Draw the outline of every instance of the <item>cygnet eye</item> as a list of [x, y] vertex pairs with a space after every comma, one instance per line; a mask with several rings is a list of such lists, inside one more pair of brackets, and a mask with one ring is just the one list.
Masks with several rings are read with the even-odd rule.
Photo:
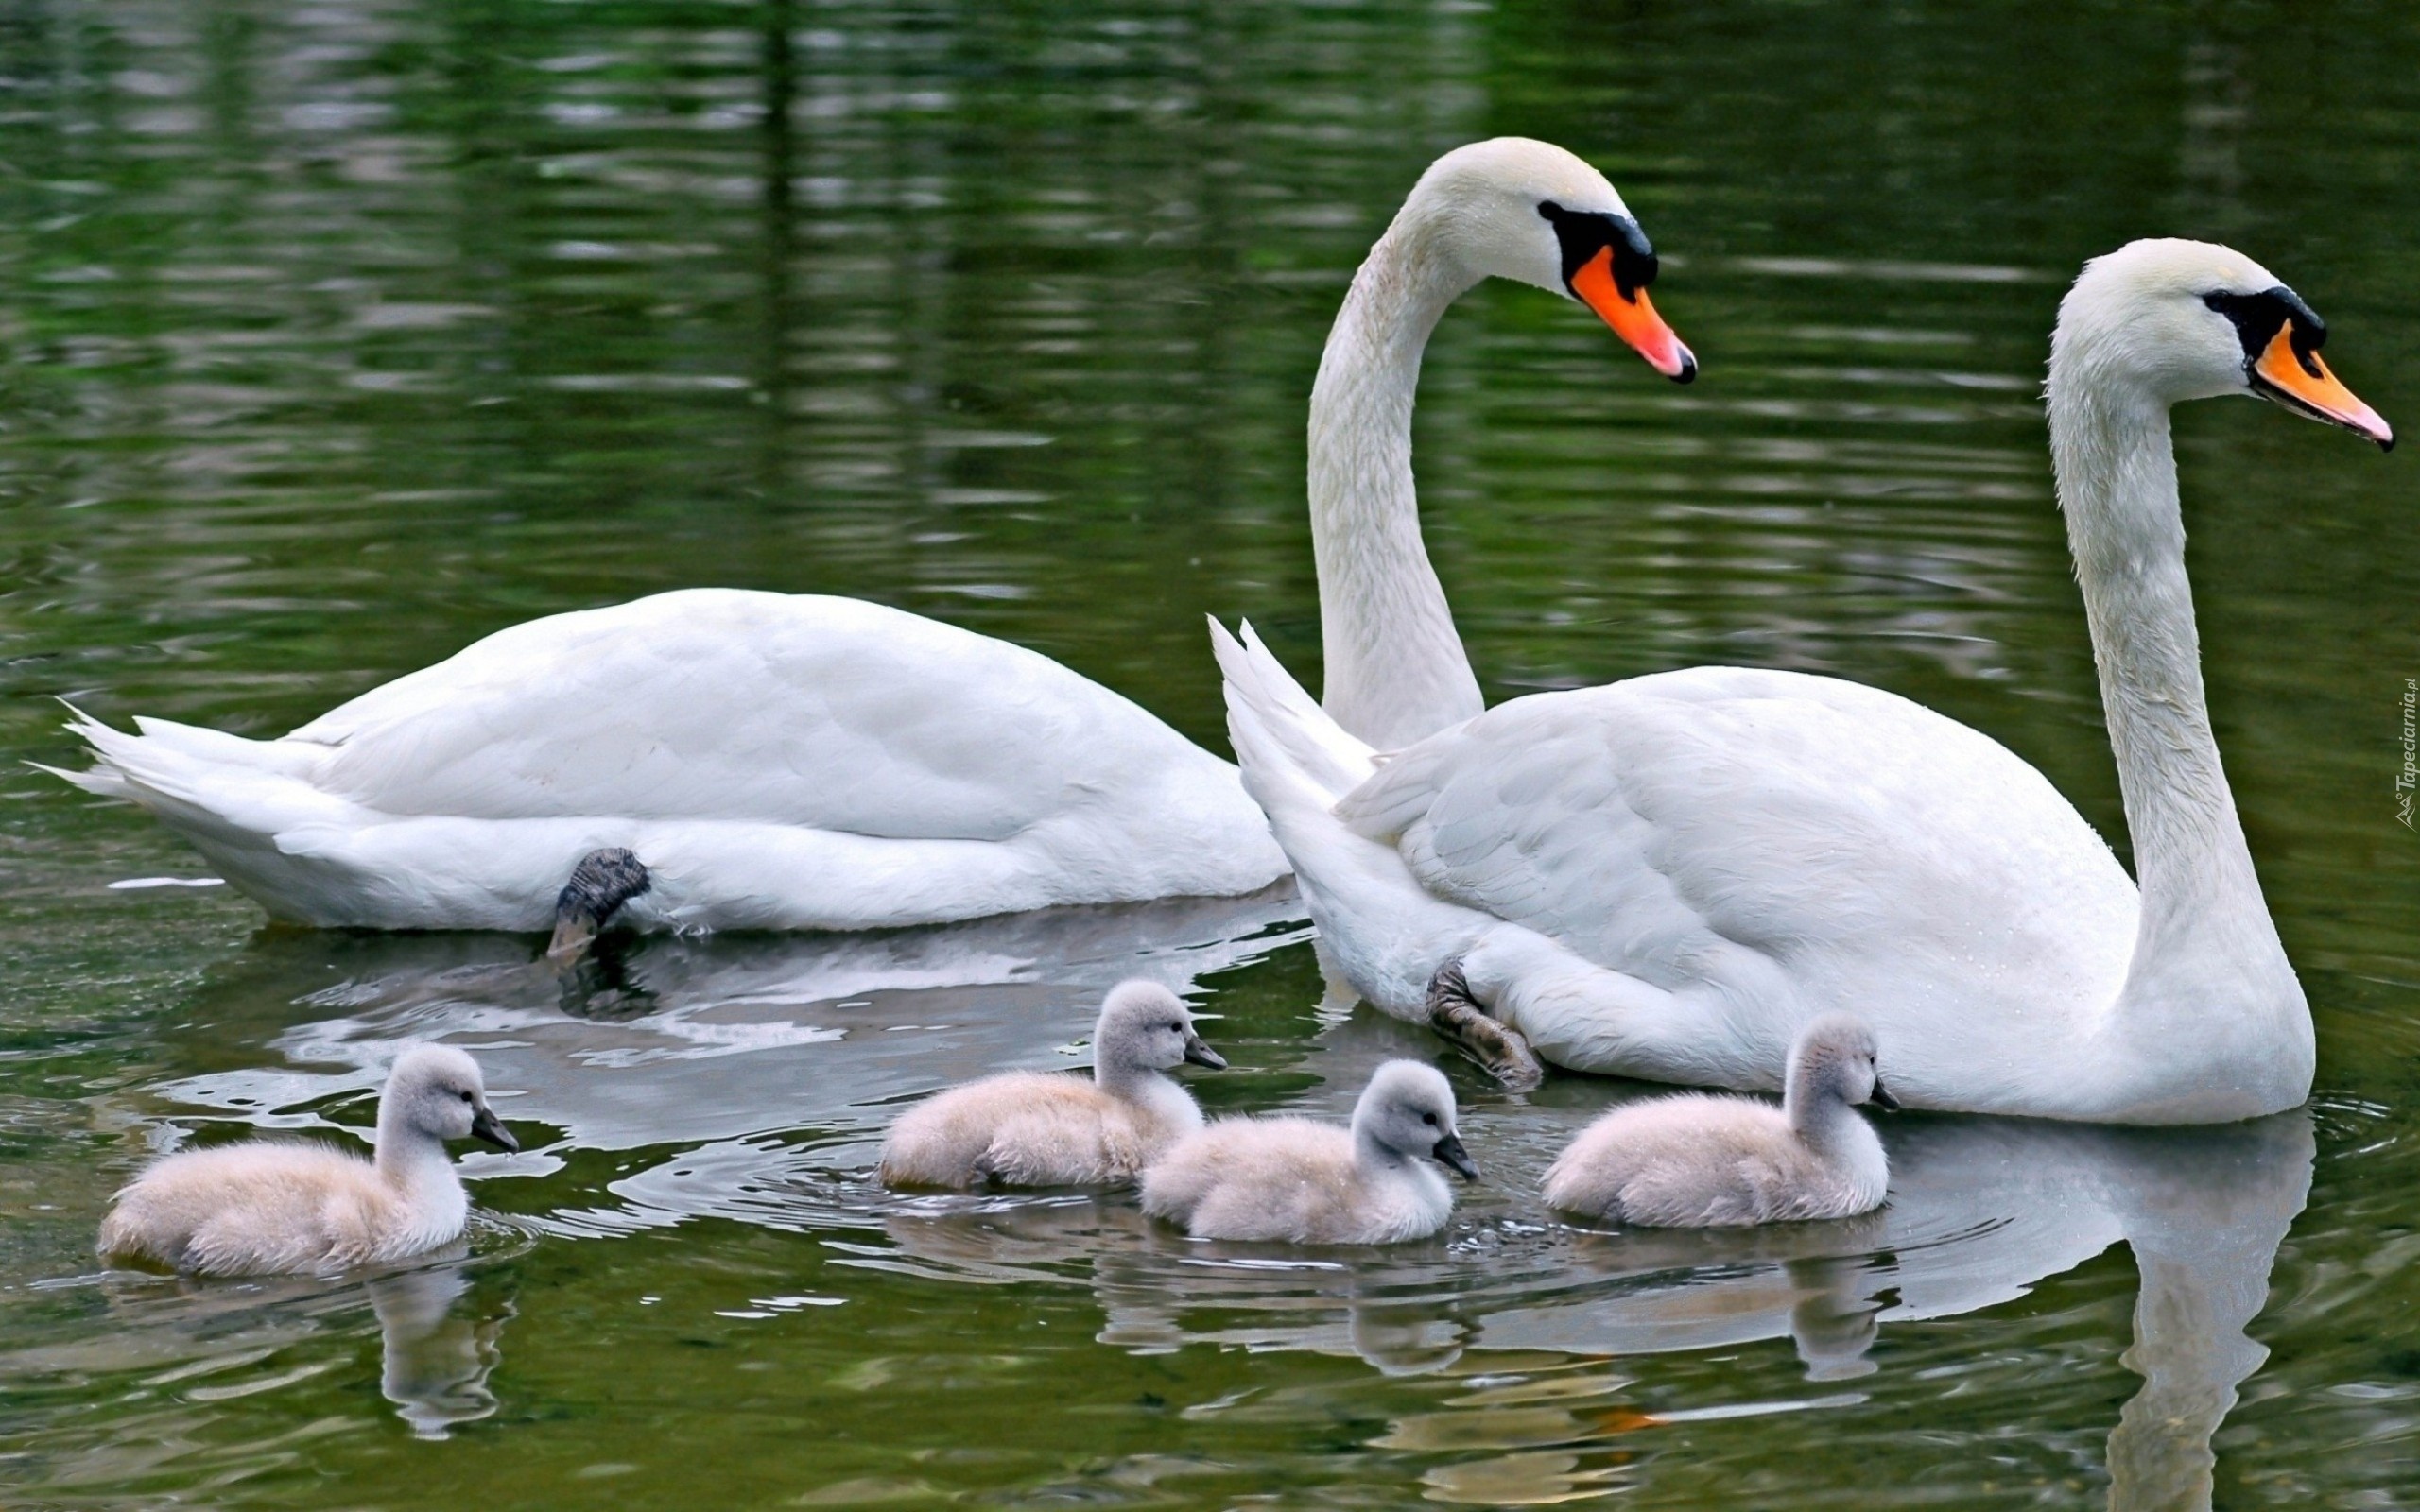
[[475, 1096], [469, 1090], [459, 1091], [458, 1095], [461, 1101], [467, 1104], [475, 1102]]
[[1438, 1123], [1438, 1117], [1433, 1111], [1422, 1114], [1422, 1120], [1426, 1125], [1435, 1126]]

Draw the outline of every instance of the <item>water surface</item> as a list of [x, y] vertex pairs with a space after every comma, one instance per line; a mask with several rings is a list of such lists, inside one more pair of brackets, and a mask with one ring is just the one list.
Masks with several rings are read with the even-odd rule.
[[[1705, 365], [1695, 387], [1663, 385], [1577, 310], [1531, 290], [1481, 289], [1438, 330], [1416, 436], [1429, 540], [1491, 698], [1712, 660], [1829, 671], [1918, 697], [2004, 740], [2124, 841], [2034, 397], [2056, 296], [2082, 259], [2140, 233], [2227, 238], [2288, 279], [2331, 321], [2336, 369], [2394, 421], [2420, 423], [2409, 229], [2420, 212], [2420, 20], [2394, 7], [1729, 6], [817, 3], [30, 0], [0, 9], [0, 1481], [12, 1503], [84, 1506], [1398, 1505], [1616, 1499], [1646, 1507], [2395, 1506], [2420, 1499], [2419, 847], [2394, 809], [2416, 570], [2405, 462], [2263, 406], [2193, 405], [2177, 424], [2213, 711], [2268, 895], [2319, 1018], [2313, 1105], [2253, 1125], [2158, 1133], [1915, 1116], [1889, 1122], [1894, 1201], [1867, 1220], [1732, 1236], [1585, 1233], [1529, 1194], [1563, 1138], [1634, 1086], [1564, 1077], [1514, 1100], [1448, 1061], [1487, 1177], [1439, 1239], [1369, 1257], [1186, 1245], [1113, 1197], [893, 1197], [866, 1174], [895, 1108], [940, 1083], [1003, 1064], [1075, 1066], [1101, 987], [1139, 971], [1189, 989], [1236, 1069], [1195, 1080], [1212, 1108], [1342, 1111], [1377, 1058], [1440, 1052], [1409, 1028], [1332, 1007], [1285, 898], [1089, 911], [862, 939], [644, 940], [570, 988], [530, 969], [533, 940], [276, 931], [223, 886], [195, 858], [143, 819], [15, 765], [75, 760], [52, 698], [268, 734], [508, 623], [692, 583], [859, 594], [1023, 642], [1219, 741], [1201, 614], [1249, 615], [1307, 680], [1319, 647], [1301, 490], [1304, 403], [1349, 270], [1431, 156], [1499, 131], [1552, 138], [1606, 167], [1668, 257], [1658, 301]], [[149, 1152], [254, 1130], [363, 1131], [382, 1058], [416, 1036], [476, 1048], [526, 1151], [464, 1156], [481, 1214], [460, 1249], [377, 1278], [205, 1285], [98, 1272], [88, 1245], [108, 1193]]]

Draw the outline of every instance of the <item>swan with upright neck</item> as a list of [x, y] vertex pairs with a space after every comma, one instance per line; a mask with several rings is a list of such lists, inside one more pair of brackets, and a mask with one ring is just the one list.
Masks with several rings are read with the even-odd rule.
[[1346, 732], [1381, 749], [1392, 748], [1480, 713], [1481, 696], [1422, 538], [1411, 462], [1411, 415], [1425, 345], [1446, 307], [1486, 277], [1501, 277], [1564, 295], [1588, 306], [1659, 372], [1683, 385], [1696, 376], [1696, 359], [1655, 311], [1647, 292], [1659, 269], [1651, 246], [1613, 185], [1582, 160], [1549, 144], [1503, 137], [1458, 148], [1431, 164], [1363, 263], [1333, 326], [1313, 390], [1308, 431], [1308, 501], [1322, 615], [1326, 710]]
[[398, 1057], [380, 1096], [373, 1158], [368, 1161], [316, 1143], [255, 1141], [174, 1154], [151, 1165], [118, 1194], [95, 1242], [99, 1255], [203, 1275], [252, 1275], [332, 1271], [405, 1260], [451, 1242], [465, 1228], [469, 1202], [444, 1142], [471, 1136], [511, 1153], [519, 1143], [492, 1110], [476, 1062], [457, 1047], [420, 1044]]
[[2251, 259], [2223, 247], [2169, 239], [2135, 243], [2089, 264], [2062, 303], [2046, 391], [2057, 483], [2085, 605], [2141, 886], [2044, 776], [1989, 738], [1910, 700], [1834, 678], [1705, 666], [1520, 699], [1384, 754], [1322, 713], [1253, 639], [1215, 635], [1246, 784], [1273, 820], [1336, 970], [1380, 1008], [1434, 1024], [1501, 1072], [1525, 1079], [1534, 1063], [1737, 1089], [1773, 1089], [1796, 1029], [1824, 1012], [1853, 1008], [1892, 1046], [1893, 1092], [1916, 1108], [2136, 1123], [2221, 1122], [2284, 1109], [2308, 1096], [2315, 1052], [2308, 1006], [2269, 916], [2209, 725], [2189, 587], [2168, 411], [2187, 399], [2254, 392], [2391, 447], [2392, 430], [2320, 361], [2325, 328], [2302, 299]]

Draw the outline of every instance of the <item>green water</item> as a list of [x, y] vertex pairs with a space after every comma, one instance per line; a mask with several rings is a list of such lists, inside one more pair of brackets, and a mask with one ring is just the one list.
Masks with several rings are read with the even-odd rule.
[[[996, 1064], [1066, 1064], [1102, 985], [1134, 970], [1195, 983], [1234, 1071], [1195, 1080], [1212, 1108], [1342, 1110], [1376, 1058], [1438, 1047], [1369, 1013], [1322, 1016], [1311, 951], [1282, 900], [1110, 911], [867, 939], [646, 940], [587, 994], [530, 975], [530, 940], [276, 931], [228, 888], [112, 885], [207, 873], [151, 824], [16, 765], [77, 761], [51, 697], [267, 734], [513, 621], [683, 584], [864, 594], [1039, 647], [1213, 742], [1219, 725], [1201, 615], [1249, 615], [1307, 677], [1319, 646], [1300, 479], [1308, 380], [1349, 269], [1435, 152], [1500, 131], [1556, 139], [1607, 168], [1668, 258], [1657, 300], [1704, 364], [1696, 387], [1663, 385], [1580, 312], [1530, 290], [1482, 289], [1439, 329], [1419, 400], [1419, 463], [1432, 546], [1491, 697], [1714, 660], [1819, 669], [1893, 688], [1982, 728], [2037, 764], [2113, 836], [2121, 819], [2033, 401], [2056, 295], [2083, 257], [2149, 232], [2228, 238], [2292, 283], [2331, 322], [2336, 370], [2394, 421], [2420, 423], [2410, 232], [2420, 204], [2420, 18], [2406, 7], [1800, 5], [1711, 7], [453, 0], [14, 0], [0, 7], [0, 1500], [12, 1505], [387, 1507], [1503, 1504], [1599, 1497], [1652, 1507], [2385, 1507], [2420, 1504], [2420, 844], [2394, 817], [2401, 692], [2420, 673], [2409, 460], [2246, 403], [2181, 411], [2178, 438], [2215, 718], [2270, 900], [2320, 1024], [2312, 1107], [2252, 1126], [2158, 1134], [1914, 1116], [1889, 1122], [1895, 1199], [1867, 1221], [1741, 1236], [1591, 1236], [1558, 1227], [1529, 1194], [1561, 1139], [1628, 1087], [1562, 1077], [1522, 1106], [1446, 1061], [1488, 1176], [1441, 1239], [1363, 1258], [1189, 1246], [1112, 1200], [891, 1198], [865, 1172], [900, 1102]], [[246, 1285], [99, 1274], [88, 1247], [108, 1193], [152, 1149], [248, 1128], [363, 1128], [381, 1056], [411, 1035], [477, 1047], [526, 1153], [465, 1156], [480, 1214], [464, 1249], [398, 1276]]]

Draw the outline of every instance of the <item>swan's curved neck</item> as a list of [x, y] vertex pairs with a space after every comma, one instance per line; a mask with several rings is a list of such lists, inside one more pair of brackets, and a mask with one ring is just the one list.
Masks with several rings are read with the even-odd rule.
[[2089, 358], [2053, 361], [2049, 384], [2049, 421], [2058, 489], [2084, 600], [2135, 863], [2141, 907], [2134, 956], [2114, 1025], [2169, 1046], [2208, 1040], [2223, 1022], [2272, 1028], [2291, 1020], [2308, 1042], [2308, 1010], [2268, 913], [2211, 729], [2204, 690], [2167, 404], [2126, 382], [2100, 382]]
[[1785, 1089], [1783, 1112], [1793, 1132], [1810, 1148], [1823, 1155], [1834, 1154], [1841, 1143], [1841, 1134], [1847, 1125], [1863, 1123], [1846, 1101], [1831, 1087], [1819, 1086], [1817, 1074], [1802, 1072]]
[[1422, 537], [1411, 462], [1411, 413], [1424, 348], [1443, 310], [1475, 282], [1434, 251], [1409, 206], [1364, 260], [1331, 332], [1313, 391], [1308, 430], [1308, 501], [1322, 618], [1325, 667], [1324, 708], [1347, 731], [1381, 749], [1396, 748], [1483, 712], [1479, 691]]
[[1093, 1074], [1096, 1085], [1102, 1091], [1115, 1096], [1138, 1099], [1159, 1087], [1176, 1085], [1173, 1079], [1158, 1069], [1132, 1063], [1114, 1057], [1096, 1058]]
[[372, 1159], [379, 1173], [389, 1183], [408, 1191], [428, 1180], [448, 1181], [457, 1179], [443, 1142], [406, 1122], [400, 1109], [391, 1109], [382, 1104]]

